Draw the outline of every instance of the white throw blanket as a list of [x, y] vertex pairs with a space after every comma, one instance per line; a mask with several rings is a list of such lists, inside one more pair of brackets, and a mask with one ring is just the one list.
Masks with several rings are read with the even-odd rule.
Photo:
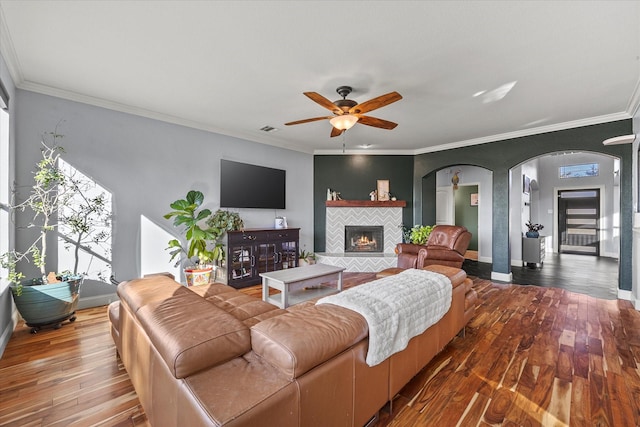
[[366, 319], [369, 329], [369, 345], [366, 362], [370, 366], [375, 366], [393, 354], [406, 348], [410, 339], [423, 332], [442, 318], [450, 308], [452, 296], [452, 284], [448, 277], [427, 270], [409, 269], [400, 273], [357, 286], [340, 293], [320, 299], [316, 304], [333, 304], [356, 311]]

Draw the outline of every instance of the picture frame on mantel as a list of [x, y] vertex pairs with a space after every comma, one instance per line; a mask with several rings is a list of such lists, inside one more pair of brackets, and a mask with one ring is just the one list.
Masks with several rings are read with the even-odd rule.
[[390, 187], [389, 184], [389, 180], [377, 180], [377, 200], [380, 201], [389, 201], [390, 199], [389, 191]]

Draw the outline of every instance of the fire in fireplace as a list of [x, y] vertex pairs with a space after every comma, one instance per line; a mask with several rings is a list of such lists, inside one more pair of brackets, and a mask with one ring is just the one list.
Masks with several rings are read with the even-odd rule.
[[384, 252], [384, 226], [345, 226], [345, 252]]

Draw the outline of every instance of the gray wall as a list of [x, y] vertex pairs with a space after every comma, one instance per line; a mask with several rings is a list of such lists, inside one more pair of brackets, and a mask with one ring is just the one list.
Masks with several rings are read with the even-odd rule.
[[[313, 176], [313, 159], [311, 155], [176, 125], [26, 91], [17, 90], [16, 124], [17, 146], [16, 166], [18, 182], [31, 183], [34, 164], [39, 158], [39, 141], [41, 133], [53, 130], [60, 120], [59, 133], [65, 135], [62, 144], [66, 151], [64, 159], [112, 193], [114, 217], [112, 251], [112, 267], [117, 279], [122, 281], [140, 276], [140, 231], [142, 215], [162, 229], [178, 236], [169, 221], [161, 216], [170, 210], [169, 204], [179, 198], [183, 198], [190, 189], [201, 190], [205, 196], [205, 206], [215, 211], [219, 206], [219, 162], [221, 158], [286, 170], [287, 209], [276, 213], [286, 216], [289, 227], [301, 227], [301, 245], [312, 246], [313, 238], [312, 184]], [[81, 294], [81, 306], [101, 305], [114, 298], [115, 287], [97, 282], [85, 282]], [[248, 228], [273, 227], [276, 211], [257, 209], [237, 209]], [[30, 241], [22, 230], [17, 237], [18, 248], [23, 248]], [[51, 265], [56, 266], [55, 244], [51, 244], [54, 250], [50, 257]], [[168, 254], [160, 250], [166, 264], [170, 268]], [[18, 223], [24, 223], [27, 217], [20, 215]]]
[[[0, 356], [1, 356], [12, 333], [17, 321], [17, 312], [14, 305], [8, 285], [3, 279], [0, 283]], [[9, 139], [10, 137], [10, 169], [9, 174], [11, 181], [14, 175], [15, 141], [14, 135], [15, 123], [15, 98], [15, 87], [9, 73], [5, 61], [0, 54], [0, 80], [7, 91], [10, 98], [9, 102], [10, 122]], [[10, 230], [9, 236], [0, 236], [0, 239], [8, 239], [10, 248], [13, 248], [14, 238], [13, 230]]]

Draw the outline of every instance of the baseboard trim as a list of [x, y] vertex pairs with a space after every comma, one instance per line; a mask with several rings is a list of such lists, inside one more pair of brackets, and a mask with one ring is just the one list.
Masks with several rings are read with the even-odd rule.
[[501, 273], [492, 271], [491, 274], [491, 280], [493, 280], [503, 282], [512, 282], [512, 273]]
[[109, 305], [110, 303], [119, 299], [116, 293], [110, 293], [112, 294], [99, 295], [90, 297], [80, 298], [77, 308], [78, 310], [83, 309], [96, 307]]
[[19, 319], [19, 315], [14, 305], [14, 307], [11, 314], [11, 318], [5, 329], [0, 337], [0, 357], [2, 356], [7, 345], [17, 324]]
[[629, 301], [633, 304], [635, 309], [638, 310], [640, 309], [640, 301], [635, 298], [632, 291], [618, 289], [617, 295], [618, 299]]
[[478, 260], [478, 262], [487, 263], [492, 263], [492, 257], [479, 257]]
[[621, 299], [629, 301], [634, 301], [633, 296], [631, 291], [618, 289], [617, 294], [618, 299]]

